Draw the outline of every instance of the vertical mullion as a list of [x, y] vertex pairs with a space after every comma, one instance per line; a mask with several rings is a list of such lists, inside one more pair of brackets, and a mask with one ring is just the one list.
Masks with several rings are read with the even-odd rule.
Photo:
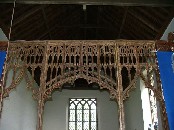
[[77, 130], [77, 104], [79, 103], [75, 104], [75, 130]]
[[82, 130], [84, 129], [84, 105], [82, 105]]
[[95, 104], [96, 108], [96, 121], [95, 119], [96, 125], [96, 130], [98, 130], [98, 117], [97, 108], [97, 99], [95, 100], [96, 102]]
[[68, 113], [69, 117], [68, 122], [68, 130], [70, 130], [70, 126], [69, 128], [70, 125], [70, 121], [71, 123], [70, 119], [71, 115], [70, 116], [71, 111], [70, 106], [71, 106], [70, 103], [71, 99], [69, 99], [69, 104]]
[[[89, 130], [91, 130], [91, 105], [89, 105]], [[91, 102], [91, 104], [92, 104], [92, 103]]]

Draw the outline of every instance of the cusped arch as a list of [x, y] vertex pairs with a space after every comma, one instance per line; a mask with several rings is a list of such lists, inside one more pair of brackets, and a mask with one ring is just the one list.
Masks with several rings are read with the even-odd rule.
[[83, 79], [87, 80], [88, 84], [93, 83], [97, 83], [100, 87], [100, 89], [107, 89], [110, 93], [110, 98], [113, 99], [117, 98], [117, 90], [113, 87], [114, 85], [113, 83], [113, 86], [109, 85], [103, 81], [98, 79], [98, 78], [85, 75], [86, 74], [77, 74], [79, 75], [71, 76], [69, 77], [59, 81], [52, 85], [51, 87], [46, 89], [44, 93], [44, 99], [47, 100], [52, 97], [52, 92], [56, 89], [62, 89], [63, 84], [68, 83], [72, 83], [77, 79], [83, 78]]

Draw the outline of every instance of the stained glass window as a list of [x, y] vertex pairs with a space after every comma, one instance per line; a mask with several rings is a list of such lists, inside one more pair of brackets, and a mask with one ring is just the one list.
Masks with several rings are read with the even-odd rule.
[[69, 123], [68, 130], [97, 130], [97, 103], [95, 98], [72, 98], [70, 99], [69, 100]]

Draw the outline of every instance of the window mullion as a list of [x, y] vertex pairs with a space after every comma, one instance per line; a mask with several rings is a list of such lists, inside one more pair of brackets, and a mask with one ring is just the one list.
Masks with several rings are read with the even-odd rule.
[[75, 106], [75, 130], [77, 130], [77, 103]]
[[82, 105], [82, 130], [84, 129], [84, 122], [85, 124], [84, 117], [84, 105]]
[[89, 105], [89, 130], [91, 130], [91, 105]]

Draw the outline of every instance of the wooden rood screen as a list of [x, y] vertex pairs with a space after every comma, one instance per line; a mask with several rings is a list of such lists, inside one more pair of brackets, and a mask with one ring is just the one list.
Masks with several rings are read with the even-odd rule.
[[[38, 123], [37, 130], [42, 130], [44, 104], [51, 96], [52, 91], [57, 88], [61, 88], [64, 83], [73, 83], [76, 79], [80, 78], [84, 78], [90, 83], [94, 82], [99, 84], [100, 89], [107, 89], [110, 93], [110, 98], [114, 99], [117, 102], [119, 110], [119, 124], [120, 130], [125, 130], [124, 109], [123, 103], [125, 99], [129, 97], [129, 93], [135, 86], [136, 81], [140, 77], [144, 82], [147, 88], [150, 88], [154, 93], [157, 99], [160, 103], [161, 109], [161, 113], [163, 125], [163, 129], [168, 130], [168, 123], [166, 113], [165, 106], [162, 94], [161, 85], [156, 56], [154, 52], [155, 48], [155, 41], [137, 41], [117, 40], [112, 41], [31, 41], [27, 42], [25, 41], [21, 41], [11, 42], [8, 50], [8, 54], [6, 64], [4, 70], [5, 71], [4, 80], [5, 82], [7, 76], [10, 71], [13, 71], [13, 77], [10, 86], [1, 87], [1, 106], [2, 108], [3, 99], [9, 95], [10, 91], [17, 87], [17, 86], [23, 78], [27, 81], [27, 87], [33, 91], [33, 97], [37, 100], [39, 105], [38, 110]], [[152, 77], [155, 73], [157, 84], [153, 86], [151, 83]], [[39, 89], [33, 87], [34, 78], [39, 85]], [[125, 84], [122, 80], [126, 78], [127, 80]]]

